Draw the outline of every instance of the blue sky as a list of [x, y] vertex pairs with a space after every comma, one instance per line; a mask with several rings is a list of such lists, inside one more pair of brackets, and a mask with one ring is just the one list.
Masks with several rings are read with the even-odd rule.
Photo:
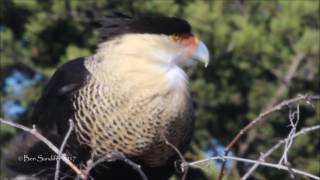
[[5, 93], [10, 94], [10, 98], [7, 98], [3, 100], [1, 105], [2, 110], [4, 113], [6, 118], [12, 119], [16, 119], [17, 118], [19, 114], [23, 113], [26, 109], [15, 99], [22, 95], [23, 91], [29, 86], [37, 82], [41, 79], [41, 75], [37, 74], [31, 77], [27, 75], [21, 71], [17, 70], [13, 70], [9, 75], [4, 81], [4, 89]]
[[[219, 143], [216, 139], [212, 139], [207, 145], [203, 147], [203, 148], [206, 158], [208, 158], [216, 156], [224, 156], [224, 152], [225, 146]], [[226, 159], [225, 169], [230, 169], [232, 165], [232, 160], [228, 159], [227, 161]], [[221, 164], [222, 166], [222, 161], [220, 160], [215, 160], [211, 162], [215, 165], [215, 166], [220, 168]], [[233, 156], [233, 154], [231, 150], [229, 153], [229, 156]]]

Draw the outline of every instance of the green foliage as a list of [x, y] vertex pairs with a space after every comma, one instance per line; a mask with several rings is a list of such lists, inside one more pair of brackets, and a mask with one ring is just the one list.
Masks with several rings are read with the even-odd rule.
[[[270, 103], [271, 99], [275, 96], [296, 56], [300, 54], [305, 55], [290, 83], [286, 85], [286, 89], [278, 101], [306, 93], [314, 94], [319, 92], [320, 21], [318, 0], [298, 0], [248, 1], [196, 0], [189, 1], [171, 0], [164, 1], [156, 0], [119, 1], [113, 0], [103, 1], [51, 0], [47, 1], [31, 0], [0, 0], [1, 20], [0, 28], [1, 36], [1, 81], [14, 68], [34, 73], [39, 73], [48, 77], [62, 64], [71, 59], [92, 54], [98, 42], [97, 33], [92, 25], [95, 16], [105, 14], [112, 11], [117, 11], [143, 13], [158, 13], [183, 17], [191, 23], [195, 35], [204, 41], [210, 49], [212, 62], [207, 69], [198, 68], [191, 77], [191, 88], [196, 110], [196, 128], [193, 142], [187, 156], [190, 160], [204, 158], [201, 148], [213, 138], [222, 144], [226, 145], [242, 127], [253, 119]], [[284, 111], [272, 116], [268, 122], [256, 127], [257, 135], [242, 156], [258, 159], [260, 152], [264, 152], [280, 139], [286, 137], [289, 131], [288, 111]], [[320, 133], [314, 133], [298, 137], [288, 157], [294, 167], [319, 175], [319, 151], [317, 147], [320, 143]], [[15, 98], [24, 106], [28, 108], [35, 102], [46, 83], [42, 82], [29, 87], [18, 97], [14, 97], [9, 93], [1, 92], [2, 102], [7, 98]], [[310, 108], [301, 108], [301, 118], [299, 128], [319, 124], [319, 108]], [[253, 176], [257, 179], [289, 179], [289, 175], [269, 168], [259, 168]], [[243, 165], [238, 163], [231, 171], [229, 179], [237, 179], [246, 170]], [[198, 179], [210, 179], [217, 176], [217, 168], [211, 164], [208, 171], [202, 171], [206, 175], [191, 178]], [[15, 133], [12, 129], [1, 127], [0, 140]], [[277, 161], [281, 155], [280, 150], [267, 160]], [[238, 156], [239, 146], [244, 142], [245, 138], [236, 144], [233, 153]], [[319, 107], [320, 103], [316, 103], [314, 107]]]

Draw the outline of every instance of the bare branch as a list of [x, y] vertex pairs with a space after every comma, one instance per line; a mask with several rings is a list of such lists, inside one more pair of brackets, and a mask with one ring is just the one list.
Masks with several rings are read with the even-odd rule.
[[60, 167], [61, 157], [65, 146], [67, 141], [69, 138], [73, 129], [73, 127], [74, 125], [72, 120], [70, 118], [69, 120], [69, 128], [60, 147], [57, 161], [56, 162], [55, 177], [54, 179], [57, 180], [59, 179], [59, 175]]
[[283, 164], [289, 167], [289, 171], [291, 178], [294, 178], [294, 174], [290, 171], [290, 163], [288, 160], [287, 155], [293, 143], [294, 138], [293, 137], [296, 133], [297, 126], [299, 122], [300, 115], [300, 111], [299, 104], [297, 104], [297, 108], [296, 111], [292, 112], [291, 108], [288, 110], [290, 110], [289, 114], [290, 126], [292, 127], [290, 132], [286, 140], [284, 151], [282, 156], [279, 162], [279, 164]]
[[100, 158], [95, 161], [93, 161], [93, 158], [89, 159], [86, 164], [86, 166], [84, 170], [84, 173], [86, 177], [85, 180], [88, 179], [88, 178], [90, 174], [91, 170], [101, 163], [105, 162], [106, 161], [111, 161], [112, 159], [112, 155], [110, 154], [108, 154]]
[[[275, 145], [271, 148], [265, 153], [261, 155], [260, 160], [260, 161], [264, 161], [266, 157], [268, 157], [270, 155], [282, 145], [286, 143], [287, 142], [287, 138], [281, 140]], [[320, 125], [315, 125], [317, 126], [313, 126], [306, 128], [304, 128], [297, 133], [292, 136], [293, 139], [303, 134], [304, 134], [320, 129]], [[241, 179], [241, 180], [245, 180], [249, 178], [250, 176], [254, 171], [260, 164], [261, 163], [257, 163], [253, 165]]]
[[116, 153], [112, 156], [116, 156], [114, 157], [118, 160], [120, 160], [124, 162], [132, 167], [138, 172], [143, 180], [148, 180], [147, 176], [145, 174], [142, 170], [140, 165], [138, 164], [137, 164], [124, 156], [122, 153]]
[[[294, 98], [287, 100], [284, 101], [275, 106], [270, 109], [267, 110], [262, 113], [247, 125], [238, 132], [237, 134], [227, 146], [225, 149], [224, 156], [227, 156], [229, 152], [240, 138], [245, 133], [252, 127], [259, 122], [261, 122], [267, 117], [274, 112], [278, 111], [290, 105], [291, 104], [297, 103], [301, 101], [306, 101], [307, 103], [311, 101], [312, 100], [319, 100], [320, 98], [320, 96], [318, 95], [300, 95], [295, 98]], [[225, 165], [225, 161], [223, 160], [220, 171], [219, 175], [218, 180], [222, 180]]]
[[109, 162], [115, 161], [118, 160], [122, 161], [133, 168], [133, 169], [137, 171], [143, 180], [148, 180], [147, 176], [145, 174], [142, 170], [140, 165], [127, 158], [121, 153], [114, 152], [114, 153], [109, 154], [102, 157], [95, 161], [91, 161], [93, 160], [91, 159], [87, 162], [87, 166], [85, 170], [84, 171], [85, 176], [86, 174], [86, 178], [84, 179], [88, 179], [90, 172], [92, 169], [101, 163], [106, 161]]
[[179, 164], [175, 166], [180, 166], [178, 167], [177, 167], [182, 174], [183, 172], [183, 177], [182, 175], [181, 180], [185, 180], [189, 169], [188, 166], [185, 165], [189, 163], [187, 162], [182, 154], [176, 146], [169, 142], [165, 135], [164, 136], [164, 132], [161, 132], [161, 138], [165, 141], [166, 145], [168, 145], [170, 147], [177, 153], [179, 157], [182, 162]]
[[22, 125], [15, 123], [11, 121], [7, 121], [3, 119], [0, 118], [0, 122], [7, 125], [20, 129], [33, 135], [44, 143], [53, 151], [58, 155], [57, 162], [56, 161], [55, 180], [59, 179], [60, 159], [61, 159], [77, 174], [80, 179], [88, 179], [89, 174], [92, 169], [99, 164], [105, 161], [111, 161], [120, 160], [124, 162], [129, 165], [139, 173], [143, 180], [147, 180], [148, 179], [144, 172], [141, 170], [141, 166], [132, 161], [124, 156], [123, 154], [119, 153], [113, 153], [109, 155], [107, 155], [101, 158], [96, 161], [92, 161], [92, 159], [88, 160], [87, 166], [84, 171], [82, 171], [65, 156], [67, 155], [63, 153], [63, 150], [65, 146], [67, 141], [70, 136], [74, 126], [72, 120], [69, 120], [69, 128], [59, 149], [51, 142], [37, 131], [35, 126], [34, 124], [32, 129]]
[[[29, 128], [25, 126], [15, 123], [11, 121], [7, 121], [1, 118], [0, 117], [0, 122], [7, 125], [20, 129], [33, 135], [44, 143], [54, 152], [58, 155], [60, 151], [54, 144], [45, 137], [39, 133], [36, 129], [35, 125], [33, 125], [33, 128]], [[73, 163], [67, 158], [65, 154], [61, 154], [61, 158], [69, 167], [73, 169], [73, 170], [80, 178], [84, 179], [85, 177], [82, 171]]]
[[[242, 158], [237, 157], [225, 156], [217, 156], [206, 159], [197, 161], [187, 164], [190, 166], [195, 167], [199, 167], [199, 164], [209, 161], [216, 160], [222, 160], [228, 159], [241, 162], [256, 164], [262, 165], [263, 166], [275, 168], [283, 170], [288, 171], [288, 167], [278, 164], [269, 163], [261, 161], [254, 160]], [[300, 170], [292, 168], [293, 169], [291, 169], [293, 173], [305, 176], [313, 179], [320, 180], [320, 177], [317, 176]]]
[[[295, 74], [299, 66], [303, 60], [305, 56], [305, 54], [300, 53], [292, 57], [291, 63], [292, 62], [289, 67], [287, 72], [284, 76], [280, 83], [281, 83], [278, 88], [275, 92], [276, 92], [274, 96], [272, 98], [267, 104], [264, 109], [264, 110], [272, 108], [285, 94], [291, 83], [291, 81]], [[254, 140], [257, 134], [257, 130], [255, 129], [251, 129], [248, 133], [245, 140], [242, 142], [240, 147], [238, 153], [240, 156], [244, 154], [253, 140]]]

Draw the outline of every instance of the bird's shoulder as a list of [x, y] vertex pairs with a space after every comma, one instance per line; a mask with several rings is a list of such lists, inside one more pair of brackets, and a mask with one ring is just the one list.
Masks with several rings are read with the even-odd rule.
[[79, 58], [72, 60], [64, 64], [60, 67], [57, 70], [52, 76], [44, 90], [43, 95], [63, 96], [79, 88], [85, 84], [86, 80], [90, 77], [90, 73], [86, 68], [84, 65], [84, 62], [86, 58]]
[[66, 63], [57, 69], [45, 87], [40, 97], [32, 109], [30, 119], [33, 125], [35, 124], [44, 130], [51, 127], [55, 124], [57, 125], [68, 127], [68, 120], [71, 116], [74, 110], [72, 104], [72, 98], [73, 94], [77, 92], [80, 88], [84, 86], [88, 78], [91, 76], [89, 71], [85, 68], [84, 64], [85, 58], [77, 58]]

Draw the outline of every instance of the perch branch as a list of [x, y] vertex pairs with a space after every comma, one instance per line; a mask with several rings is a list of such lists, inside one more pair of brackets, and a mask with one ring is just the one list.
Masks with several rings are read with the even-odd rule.
[[73, 127], [74, 125], [72, 120], [70, 118], [69, 120], [69, 128], [64, 138], [59, 150], [58, 158], [56, 162], [55, 176], [54, 180], [58, 180], [59, 178], [60, 165], [61, 159], [62, 154], [67, 141], [69, 138], [73, 129]]
[[[44, 143], [53, 151], [58, 155], [60, 151], [56, 146], [45, 137], [37, 131], [37, 130], [34, 124], [32, 129], [25, 126], [9, 121], [3, 120], [5, 119], [0, 118], [0, 122], [7, 125], [20, 129], [33, 135]], [[85, 176], [81, 170], [73, 163], [67, 158], [65, 154], [61, 154], [61, 159], [71, 168], [72, 168], [75, 173], [82, 179], [86, 178], [85, 177]]]
[[9, 121], [0, 118], [0, 122], [7, 125], [20, 129], [33, 135], [44, 143], [54, 152], [58, 155], [57, 162], [56, 161], [55, 180], [59, 179], [60, 159], [64, 162], [77, 174], [80, 179], [84, 179], [84, 180], [88, 179], [88, 176], [91, 170], [96, 166], [104, 161], [111, 161], [120, 160], [131, 166], [132, 168], [138, 172], [143, 180], [147, 180], [148, 179], [144, 172], [142, 171], [141, 166], [132, 161], [124, 156], [123, 154], [119, 153], [113, 153], [109, 155], [107, 155], [93, 162], [91, 158], [88, 162], [87, 166], [84, 171], [80, 170], [76, 165], [69, 160], [63, 152], [63, 150], [69, 137], [70, 137], [72, 131], [74, 127], [72, 120], [68, 120], [70, 125], [68, 130], [59, 149], [50, 141], [45, 137], [37, 131], [37, 130], [34, 124], [32, 129], [25, 126]]
[[177, 167], [180, 172], [183, 173], [183, 177], [182, 175], [181, 180], [185, 180], [189, 169], [188, 166], [184, 166], [187, 164], [188, 164], [188, 163], [182, 154], [176, 146], [169, 142], [165, 135], [164, 136], [164, 132], [161, 132], [161, 137], [165, 142], [166, 146], [167, 145], [175, 151], [178, 155], [181, 161], [181, 163], [176, 165], [179, 167]]
[[84, 169], [84, 173], [86, 176], [85, 180], [86, 179], [87, 179], [89, 175], [91, 170], [95, 167], [101, 163], [106, 161], [110, 162], [118, 160], [122, 161], [133, 168], [133, 169], [137, 171], [143, 180], [148, 180], [147, 176], [145, 174], [142, 170], [140, 165], [127, 158], [121, 153], [113, 152], [113, 153], [106, 155], [100, 158], [95, 161], [91, 161], [93, 160], [91, 159], [87, 162], [87, 166], [85, 170]]

